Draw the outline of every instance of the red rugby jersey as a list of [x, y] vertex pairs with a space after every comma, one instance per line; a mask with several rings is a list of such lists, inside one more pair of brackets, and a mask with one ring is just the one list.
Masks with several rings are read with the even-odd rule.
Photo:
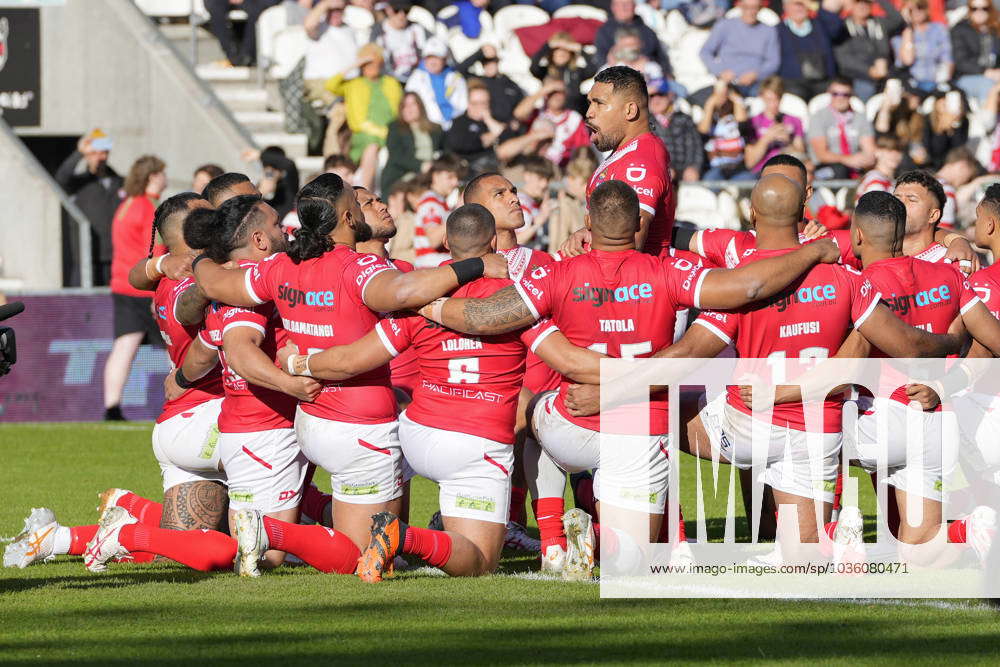
[[[471, 434], [499, 442], [513, 444], [516, 407], [525, 369], [525, 352], [556, 328], [551, 322], [543, 321], [530, 328], [497, 336], [475, 336], [457, 333], [415, 314], [388, 317], [376, 324], [376, 331], [388, 351], [395, 355], [406, 349], [413, 349], [419, 360], [421, 376], [406, 414], [413, 421], [434, 428]], [[458, 288], [451, 297], [487, 297], [512, 283], [508, 280], [483, 278]]]
[[[406, 350], [393, 358], [389, 365], [392, 386], [405, 389], [411, 393], [419, 379], [419, 365], [414, 350]], [[395, 259], [388, 260], [396, 269], [406, 273], [414, 270], [414, 266], [405, 260]]]
[[640, 209], [653, 215], [642, 251], [657, 256], [669, 252], [677, 202], [670, 176], [670, 156], [664, 144], [655, 134], [649, 132], [641, 135], [616, 150], [603, 161], [593, 174], [587, 186], [586, 195], [588, 202], [593, 191], [602, 183], [609, 180], [617, 180], [625, 182], [635, 190], [638, 196]]
[[[699, 233], [695, 252], [704, 258], [709, 266], [716, 267], [733, 268], [756, 250], [756, 230], [745, 231], [720, 229], [706, 229]], [[830, 238], [840, 249], [840, 263], [861, 270], [860, 260], [854, 255], [851, 243], [849, 230], [830, 230], [819, 238]], [[800, 232], [799, 242], [805, 244], [818, 239], [806, 239]]]
[[981, 269], [970, 276], [969, 281], [971, 286], [977, 295], [995, 317], [1000, 318], [1000, 264], [995, 264]]
[[277, 351], [287, 342], [287, 336], [281, 325], [273, 304], [264, 304], [248, 309], [213, 303], [200, 335], [201, 342], [217, 350], [222, 363], [225, 395], [218, 421], [219, 431], [225, 433], [243, 433], [292, 428], [298, 401], [292, 396], [248, 382], [234, 371], [228, 364], [223, 346], [224, 334], [235, 327], [249, 327], [258, 331], [265, 336], [259, 348], [271, 359], [277, 361]]
[[[772, 383], [778, 385], [791, 381], [801, 372], [807, 371], [817, 359], [824, 359], [836, 353], [850, 332], [852, 324], [859, 327], [878, 304], [879, 295], [871, 289], [861, 290], [861, 274], [852, 268], [833, 264], [821, 264], [814, 267], [782, 291], [766, 300], [729, 312], [704, 311], [695, 323], [707, 328], [728, 344], [735, 342], [738, 355], [743, 358], [768, 359], [773, 372]], [[801, 431], [806, 431], [802, 402], [775, 405], [772, 414], [772, 424]], [[842, 401], [829, 400], [824, 402], [824, 431], [830, 433], [842, 431]], [[738, 384], [727, 387], [729, 404], [744, 414], [752, 413], [740, 398]], [[757, 250], [747, 261], [783, 255], [795, 249]], [[786, 359], [800, 359], [798, 370], [788, 363]]]
[[[515, 284], [524, 301], [539, 320], [548, 315], [573, 344], [618, 358], [648, 357], [672, 342], [677, 310], [681, 307], [700, 307], [698, 301], [700, 287], [708, 269], [684, 259], [668, 257], [659, 258], [633, 250], [614, 252], [594, 250], [586, 254], [534, 269]], [[562, 378], [556, 408], [567, 419], [584, 428], [600, 430], [600, 416], [576, 417], [569, 415], [564, 403], [569, 380]], [[667, 402], [664, 394], [650, 401], [652, 416], [650, 434], [667, 433]]]
[[[395, 270], [389, 261], [372, 254], [360, 254], [345, 246], [339, 245], [324, 255], [296, 264], [284, 253], [272, 255], [246, 273], [246, 291], [257, 304], [273, 301], [282, 320], [282, 325], [301, 354], [316, 352], [335, 345], [346, 345], [360, 338], [373, 329], [379, 316], [366, 306], [363, 299], [365, 289], [372, 277], [384, 271]], [[386, 423], [396, 419], [396, 402], [391, 387], [388, 365], [343, 381], [322, 381], [324, 389], [315, 402], [302, 404], [302, 410], [314, 416], [337, 421], [360, 424]]]
[[[155, 291], [153, 301], [156, 314], [156, 321], [166, 345], [168, 355], [173, 367], [180, 367], [191, 343], [198, 334], [201, 324], [184, 326], [177, 320], [175, 308], [180, 295], [190, 288], [195, 290], [195, 283], [191, 277], [178, 282], [167, 278], [162, 278]], [[155, 421], [159, 423], [203, 403], [223, 396], [221, 370], [216, 366], [205, 376], [197, 381], [177, 399], [165, 401], [162, 412]]]

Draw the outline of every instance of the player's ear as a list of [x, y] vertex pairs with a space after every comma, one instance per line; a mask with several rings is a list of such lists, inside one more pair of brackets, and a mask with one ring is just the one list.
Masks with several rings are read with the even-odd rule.
[[495, 252], [497, 249], [497, 239], [496, 234], [494, 234], [491, 239], [490, 244], [491, 249]]
[[589, 231], [592, 229], [590, 216], [587, 212], [584, 217], [584, 224], [585, 228]]
[[628, 102], [625, 108], [625, 115], [627, 120], [631, 122], [635, 121], [639, 118], [640, 112], [640, 108], [638, 104], [633, 101], [632, 102]]
[[940, 208], [936, 208], [931, 211], [929, 218], [930, 225], [933, 225], [939, 222], [942, 215], [942, 211]]
[[450, 252], [450, 248], [448, 240], [447, 235], [446, 235], [443, 240], [443, 246], [445, 250]]

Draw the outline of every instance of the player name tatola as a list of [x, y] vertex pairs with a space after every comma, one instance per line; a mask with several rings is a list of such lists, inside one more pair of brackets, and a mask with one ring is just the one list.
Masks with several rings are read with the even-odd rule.
[[464, 351], [468, 350], [483, 349], [483, 342], [477, 338], [456, 338], [454, 339], [448, 339], [441, 342], [442, 350], [447, 352], [456, 351]]
[[635, 331], [635, 327], [633, 319], [617, 319], [605, 320], [603, 319], [599, 321], [601, 332], [631, 332]]

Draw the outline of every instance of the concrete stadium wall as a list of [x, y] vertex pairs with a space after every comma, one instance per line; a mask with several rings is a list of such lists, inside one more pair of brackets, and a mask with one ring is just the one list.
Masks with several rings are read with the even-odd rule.
[[0, 291], [15, 290], [25, 286], [38, 290], [59, 288], [62, 284], [61, 245], [61, 219], [62, 211], [61, 190], [44, 169], [4, 122], [0, 118], [0, 162], [3, 166], [4, 177], [0, 181], [0, 231], [0, 277]]
[[76, 135], [101, 126], [116, 142], [109, 162], [124, 176], [136, 157], [150, 152], [166, 160], [170, 193], [187, 189], [193, 169], [206, 162], [215, 162], [228, 169], [243, 169], [240, 153], [254, 142], [209, 88], [196, 75], [154, 25], [130, 0], [66, 0], [65, 5], [41, 8], [42, 86], [41, 127], [17, 130], [22, 135]]

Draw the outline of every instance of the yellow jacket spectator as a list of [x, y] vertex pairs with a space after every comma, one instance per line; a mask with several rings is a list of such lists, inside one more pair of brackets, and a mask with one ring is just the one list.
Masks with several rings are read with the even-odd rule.
[[361, 75], [347, 80], [344, 72], [331, 77], [326, 84], [326, 88], [335, 95], [344, 97], [347, 123], [353, 134], [350, 146], [350, 156], [355, 162], [360, 162], [367, 147], [375, 145], [374, 151], [385, 145], [389, 124], [395, 119], [404, 90], [397, 80], [383, 73], [384, 57], [381, 48], [374, 44], [368, 44], [359, 49], [357, 62], [351, 69], [359, 69]]

